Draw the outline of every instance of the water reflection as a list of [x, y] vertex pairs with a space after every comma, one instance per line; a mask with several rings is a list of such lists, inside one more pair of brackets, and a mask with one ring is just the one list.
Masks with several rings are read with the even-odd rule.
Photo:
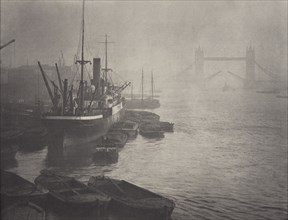
[[61, 139], [57, 139], [55, 138], [50, 141], [46, 158], [46, 167], [63, 166], [73, 166], [73, 167], [77, 166], [81, 167], [93, 165], [107, 165], [117, 163], [119, 154], [118, 150], [115, 152], [108, 153], [104, 155], [100, 155], [96, 154], [96, 150], [97, 146], [101, 143], [102, 140], [100, 136], [96, 141], [91, 142], [79, 145], [62, 146], [64, 145]]
[[92, 158], [92, 153], [94, 145], [93, 143], [79, 146], [75, 145], [76, 146], [63, 147], [61, 143], [54, 141], [53, 144], [49, 144], [46, 159], [46, 165], [47, 167], [56, 166], [69, 166], [69, 164], [73, 164], [73, 166], [88, 166], [91, 164]]
[[118, 150], [115, 152], [105, 152], [103, 156], [103, 153], [99, 154], [97, 153], [93, 155], [93, 160], [94, 164], [99, 166], [100, 165], [104, 166], [105, 165], [114, 164], [118, 162], [119, 155], [119, 151]]
[[45, 142], [41, 143], [34, 144], [28, 143], [21, 143], [20, 146], [19, 151], [24, 153], [28, 153], [36, 151], [40, 151], [44, 149], [47, 145]]
[[1, 169], [9, 169], [14, 168], [18, 166], [18, 163], [16, 159], [14, 157], [13, 159], [7, 160], [2, 160], [1, 158]]
[[[164, 139], [147, 139], [140, 135], [133, 140], [128, 141], [124, 148], [119, 152], [118, 160], [114, 162], [108, 161], [102, 162], [93, 158], [93, 150], [97, 144], [93, 142], [73, 148], [67, 146], [63, 148], [61, 140], [53, 139], [54, 144], [42, 150], [27, 153], [17, 152], [16, 157], [17, 162], [8, 169], [33, 182], [41, 170], [48, 167], [86, 183], [91, 176], [99, 175], [104, 172], [107, 176], [128, 181], [174, 200], [177, 204], [172, 217], [177, 220], [197, 219], [285, 219], [287, 215], [287, 174], [287, 120], [283, 120], [287, 114], [287, 100], [277, 99], [272, 96], [255, 94], [251, 92], [232, 91], [223, 93], [222, 91], [207, 91], [201, 92], [190, 89], [179, 89], [169, 88], [161, 98], [161, 107], [153, 112], [160, 114], [163, 121], [171, 121], [175, 123], [175, 130], [174, 134], [166, 133]], [[65, 215], [56, 218], [65, 220]], [[183, 93], [192, 94], [191, 96], [183, 96]], [[110, 216], [105, 219], [117, 219]]]

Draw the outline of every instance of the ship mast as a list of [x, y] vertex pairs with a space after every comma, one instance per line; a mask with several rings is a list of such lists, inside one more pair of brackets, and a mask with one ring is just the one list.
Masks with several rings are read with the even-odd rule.
[[142, 83], [141, 87], [142, 91], [141, 98], [141, 102], [143, 102], [143, 88], [144, 90], [143, 86], [144, 88], [143, 83], [144, 79], [143, 72], [143, 66], [142, 69], [142, 81], [141, 79]]
[[107, 85], [107, 77], [108, 67], [108, 63], [107, 56], [108, 58], [107, 51], [107, 37], [108, 37], [106, 33], [105, 38], [105, 82]]
[[84, 105], [84, 89], [83, 84], [84, 86], [83, 78], [84, 66], [85, 64], [90, 62], [91, 63], [90, 61], [85, 61], [84, 58], [84, 23], [84, 0], [83, 0], [82, 11], [82, 37], [81, 56], [81, 60], [77, 60], [76, 63], [79, 63], [81, 66], [81, 78], [79, 87], [80, 91], [80, 111], [81, 115], [83, 113]]
[[131, 101], [133, 98], [133, 82], [132, 80], [131, 87]]
[[112, 70], [110, 69], [108, 69], [108, 43], [114, 43], [112, 42], [108, 42], [108, 37], [109, 37], [106, 33], [105, 35], [105, 42], [101, 42], [99, 43], [104, 43], [105, 45], [105, 68], [103, 69], [104, 71], [104, 77], [105, 85], [107, 85], [108, 77], [108, 71]]
[[152, 97], [151, 96], [152, 100], [154, 96], [154, 82], [153, 75], [153, 71], [151, 71], [151, 85], [152, 89], [151, 87]]

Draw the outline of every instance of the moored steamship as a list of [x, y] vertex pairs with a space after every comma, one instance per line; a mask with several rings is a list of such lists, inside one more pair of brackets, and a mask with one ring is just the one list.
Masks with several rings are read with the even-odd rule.
[[105, 60], [105, 68], [101, 70], [101, 62], [100, 58], [93, 58], [93, 78], [90, 85], [85, 81], [83, 79], [84, 65], [91, 62], [84, 59], [84, 0], [83, 3], [82, 34], [82, 41], [81, 59], [75, 62], [79, 63], [81, 68], [81, 79], [77, 90], [73, 90], [73, 85], [68, 85], [68, 79], [62, 80], [56, 63], [56, 68], [58, 76], [59, 87], [53, 82], [51, 82], [54, 88], [54, 93], [52, 93], [48, 80], [40, 62], [38, 62], [42, 75], [52, 103], [51, 111], [43, 114], [42, 119], [43, 123], [47, 126], [51, 133], [57, 135], [57, 138], [63, 138], [64, 143], [72, 144], [76, 144], [93, 141], [99, 137], [99, 134], [103, 133], [108, 130], [112, 124], [119, 121], [124, 114], [124, 99], [121, 95], [121, 92], [131, 83], [125, 82], [122, 86], [117, 87], [107, 81], [107, 73], [112, 70], [107, 68], [107, 34], [106, 36], [105, 45], [106, 49]]

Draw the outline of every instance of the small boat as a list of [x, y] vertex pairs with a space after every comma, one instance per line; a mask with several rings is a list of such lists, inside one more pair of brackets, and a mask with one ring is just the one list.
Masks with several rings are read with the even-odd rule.
[[162, 131], [167, 132], [173, 132], [174, 130], [174, 123], [166, 122], [159, 122], [159, 125]]
[[159, 100], [153, 98], [153, 99], [149, 97], [150, 98], [140, 99], [129, 99], [125, 100], [126, 105], [127, 109], [155, 109], [160, 107], [160, 103]]
[[108, 209], [112, 212], [118, 212], [122, 214], [126, 214], [132, 219], [138, 219], [139, 216], [143, 217], [148, 215], [150, 220], [153, 219], [157, 220], [164, 219], [168, 219], [171, 215], [175, 205], [173, 201], [155, 193], [123, 180], [114, 179], [103, 176], [96, 176], [89, 179], [88, 185], [108, 195], [112, 198]]
[[139, 124], [149, 122], [158, 122], [160, 120], [160, 116], [154, 113], [146, 111], [139, 111], [127, 110], [125, 113], [125, 119], [131, 121], [139, 123]]
[[122, 132], [128, 134], [129, 138], [132, 138], [137, 136], [138, 132], [138, 123], [131, 121], [124, 121], [116, 123], [110, 128], [109, 133], [112, 132]]
[[34, 181], [37, 187], [43, 191], [48, 191], [52, 204], [57, 204], [56, 207], [58, 208], [75, 210], [75, 212], [80, 212], [85, 214], [90, 213], [96, 211], [97, 216], [99, 211], [104, 210], [110, 200], [108, 196], [101, 192], [97, 190], [93, 189], [71, 177], [65, 176], [60, 175], [49, 170], [44, 169], [39, 173], [41, 173]]
[[11, 172], [1, 170], [1, 188], [0, 193], [2, 198], [1, 202], [5, 203], [5, 205], [10, 205], [15, 202], [21, 200], [27, 200], [39, 204], [37, 203], [42, 203], [46, 198], [46, 193], [39, 191], [35, 185], [27, 180]]
[[42, 208], [35, 204], [30, 202], [24, 201], [26, 202], [19, 202], [15, 203], [8, 207], [4, 209], [1, 213], [1, 219], [4, 220], [45, 220], [45, 216], [46, 216], [45, 212]]
[[256, 92], [256, 93], [269, 94], [278, 94], [281, 92], [277, 90], [259, 90], [257, 91]]
[[143, 136], [147, 138], [163, 138], [165, 136], [163, 131], [161, 130], [140, 130], [139, 133]]
[[117, 147], [113, 144], [101, 144], [97, 146], [93, 155], [94, 162], [99, 165], [106, 164], [110, 164], [118, 162], [119, 152], [118, 147]]
[[141, 95], [141, 99], [134, 98], [133, 95], [133, 84], [131, 87], [131, 99], [129, 99], [125, 100], [127, 110], [128, 109], [155, 109], [160, 107], [160, 103], [158, 99], [155, 99], [154, 92], [154, 83], [153, 72], [151, 72], [151, 97], [145, 98], [144, 100], [144, 86], [143, 81], [144, 83], [144, 78], [143, 67], [142, 69], [141, 88], [142, 92]]
[[111, 143], [115, 145], [116, 147], [120, 148], [124, 147], [124, 146], [126, 143], [128, 139], [128, 134], [121, 132], [111, 131], [109, 132], [105, 135], [103, 137], [103, 143]]
[[42, 127], [33, 127], [25, 130], [23, 136], [21, 137], [20, 150], [23, 151], [41, 150], [42, 149], [47, 145], [48, 139], [48, 130]]
[[158, 124], [154, 123], [143, 123], [145, 124], [141, 124], [141, 126], [139, 128], [139, 133], [143, 136], [149, 138], [163, 138], [164, 136], [164, 132]]

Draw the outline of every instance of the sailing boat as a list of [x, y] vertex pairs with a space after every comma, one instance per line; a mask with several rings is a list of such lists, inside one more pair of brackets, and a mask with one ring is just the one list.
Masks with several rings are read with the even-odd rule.
[[126, 108], [129, 109], [153, 109], [158, 108], [160, 107], [160, 103], [159, 100], [155, 99], [154, 98], [154, 83], [153, 72], [151, 72], [151, 97], [145, 98], [144, 100], [144, 77], [143, 68], [142, 68], [141, 87], [141, 99], [133, 99], [133, 95], [131, 91], [131, 98], [132, 99], [124, 101], [126, 102]]
[[62, 81], [56, 63], [56, 68], [58, 76], [59, 86], [52, 82], [54, 89], [54, 95], [52, 92], [45, 73], [39, 61], [38, 63], [52, 103], [51, 111], [46, 113], [41, 117], [44, 124], [49, 130], [53, 134], [53, 138], [62, 138], [63, 142], [63, 145], [75, 145], [96, 140], [99, 136], [107, 131], [112, 125], [120, 120], [124, 114], [124, 99], [121, 95], [121, 93], [126, 87], [130, 85], [130, 82], [125, 82], [122, 86], [117, 87], [107, 81], [107, 74], [112, 69], [108, 69], [107, 56], [107, 34], [105, 40], [105, 68], [101, 70], [101, 58], [93, 58], [93, 78], [91, 81], [91, 85], [88, 85], [87, 81], [84, 82], [83, 77], [85, 64], [92, 62], [84, 59], [84, 0], [83, 0], [82, 17], [82, 24], [81, 59], [75, 62], [81, 66], [81, 77], [76, 96], [73, 93], [73, 85], [68, 86], [68, 80], [66, 79]]

